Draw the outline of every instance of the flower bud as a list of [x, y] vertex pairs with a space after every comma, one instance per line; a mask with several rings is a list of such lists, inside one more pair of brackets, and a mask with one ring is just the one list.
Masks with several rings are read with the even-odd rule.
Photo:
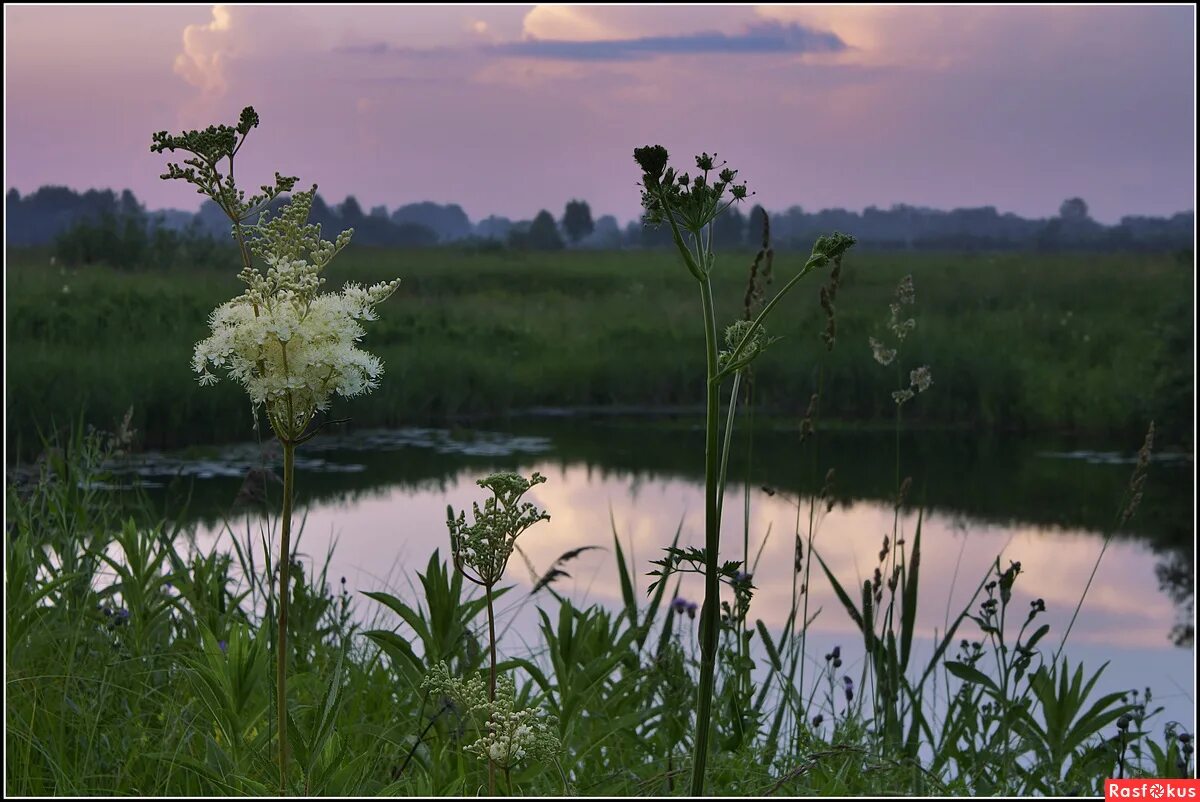
[[634, 158], [645, 174], [655, 180], [660, 179], [668, 161], [668, 151], [660, 145], [642, 147], [634, 149]]

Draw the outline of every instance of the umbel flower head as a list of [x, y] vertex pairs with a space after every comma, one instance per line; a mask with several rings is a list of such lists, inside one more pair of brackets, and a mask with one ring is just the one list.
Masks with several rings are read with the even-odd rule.
[[264, 406], [276, 435], [291, 441], [300, 436], [317, 411], [327, 409], [332, 396], [354, 397], [376, 388], [383, 367], [378, 358], [356, 347], [365, 332], [359, 321], [376, 319], [374, 307], [394, 293], [400, 281], [383, 282], [367, 288], [351, 283], [335, 294], [318, 292], [325, 280], [320, 273], [349, 242], [352, 231], [342, 232], [333, 243], [321, 240], [319, 226], [307, 224], [316, 187], [293, 196], [274, 220], [264, 211], [247, 244], [267, 265], [265, 272], [246, 267], [239, 276], [247, 286], [246, 292], [217, 308], [210, 316], [212, 335], [196, 344], [192, 363], [202, 385], [214, 384], [218, 378], [211, 370], [224, 370], [247, 390], [253, 404]]
[[473, 503], [473, 524], [467, 525], [464, 512], [455, 516], [452, 507], [447, 507], [448, 523], [453, 561], [457, 569], [470, 580], [485, 587], [491, 587], [502, 577], [518, 536], [535, 523], [551, 517], [529, 502], [521, 503], [520, 499], [530, 488], [547, 480], [535, 471], [529, 479], [514, 473], [497, 473], [475, 482], [481, 487], [491, 490], [494, 496], [486, 500], [482, 510], [477, 502]]
[[557, 756], [562, 748], [557, 733], [557, 719], [538, 708], [516, 709], [515, 684], [509, 675], [498, 676], [495, 700], [489, 701], [487, 683], [481, 675], [464, 678], [452, 677], [444, 661], [433, 668], [422, 683], [422, 689], [449, 699], [459, 710], [475, 724], [480, 737], [464, 749], [483, 759], [489, 759], [502, 769], [510, 769], [526, 759], [535, 762], [548, 762]]
[[697, 234], [733, 203], [747, 198], [747, 185], [734, 183], [737, 172], [715, 161], [717, 154], [703, 153], [695, 158], [698, 175], [693, 178], [686, 173], [679, 174], [672, 168], [667, 168], [668, 152], [660, 145], [635, 148], [634, 158], [643, 172], [642, 204], [645, 212], [644, 219], [646, 224], [656, 226], [673, 219], [676, 224], [690, 232]]

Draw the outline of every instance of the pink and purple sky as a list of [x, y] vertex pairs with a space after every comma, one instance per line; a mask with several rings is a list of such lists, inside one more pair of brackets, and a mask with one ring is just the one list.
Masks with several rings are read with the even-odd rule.
[[767, 209], [883, 206], [901, 202], [942, 208], [988, 205], [1030, 217], [1053, 216], [1066, 196], [1085, 197], [1095, 218], [1108, 224], [1127, 214], [1165, 215], [1194, 208], [1195, 16], [1194, 7], [617, 6], [5, 6], [6, 186], [26, 193], [44, 184], [131, 189], [150, 207], [198, 208], [200, 197], [158, 177], [166, 160], [149, 152], [150, 133], [234, 121], [244, 105], [254, 105], [263, 119], [239, 158], [239, 175], [249, 188], [266, 181], [275, 169], [314, 183], [331, 204], [353, 193], [364, 208], [428, 200], [459, 203], [475, 221], [492, 213], [525, 219], [577, 197], [625, 222], [639, 213], [633, 147], [661, 142], [684, 167], [695, 152], [716, 150], [731, 162]]

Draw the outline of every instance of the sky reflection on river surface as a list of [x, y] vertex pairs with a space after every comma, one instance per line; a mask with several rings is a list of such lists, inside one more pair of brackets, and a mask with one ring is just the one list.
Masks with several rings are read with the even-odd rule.
[[[563, 567], [572, 575], [553, 586], [574, 601], [621, 606], [612, 535], [614, 524], [628, 558], [635, 560], [639, 596], [645, 597], [651, 560], [660, 557], [682, 522], [681, 545], [703, 544], [703, 485], [693, 480], [608, 470], [529, 457], [520, 472], [540, 471], [549, 479], [526, 497], [551, 513], [551, 521], [537, 524], [517, 541], [532, 568], [514, 553], [506, 577], [520, 589], [507, 595], [501, 622], [509, 632], [502, 645], [517, 653], [536, 638], [538, 604], [553, 612], [556, 605], [549, 593], [528, 596], [537, 578], [564, 552], [585, 545], [598, 545]], [[923, 520], [920, 605], [917, 617], [918, 661], [930, 653], [932, 641], [968, 602], [998, 555], [1005, 568], [1011, 559], [1021, 561], [1022, 571], [1014, 589], [1014, 609], [1022, 615], [1034, 598], [1044, 598], [1051, 631], [1042, 646], [1056, 646], [1087, 583], [1104, 540], [1094, 532], [1050, 527], [987, 524], [939, 511]], [[446, 479], [380, 488], [305, 507], [301, 553], [322, 562], [331, 540], [337, 540], [329, 571], [331, 585], [345, 575], [350, 592], [388, 590], [410, 601], [419, 600], [416, 575], [435, 548], [447, 556], [446, 504], [462, 510], [485, 495], [474, 483], [481, 473], [472, 467]], [[1153, 686], [1156, 698], [1169, 703], [1172, 718], [1191, 716], [1193, 651], [1171, 646], [1166, 633], [1175, 614], [1170, 600], [1157, 589], [1154, 552], [1143, 539], [1114, 539], [1109, 545], [1071, 634], [1069, 654], [1094, 668], [1111, 659], [1101, 687], [1116, 689]], [[750, 540], [752, 562], [766, 536], [756, 565], [751, 619], [760, 618], [776, 635], [788, 616], [792, 596], [796, 500], [754, 488], [751, 493]], [[884, 535], [892, 531], [892, 507], [881, 502], [855, 501], [818, 514], [815, 548], [846, 588], [858, 587], [873, 574]], [[857, 632], [816, 562], [811, 577], [810, 615], [819, 610], [810, 630], [815, 654], [835, 643], [862, 659]], [[739, 560], [743, 551], [743, 488], [731, 486], [725, 501], [722, 558]], [[681, 596], [699, 602], [703, 593], [700, 576], [687, 574], [681, 575]], [[901, 533], [910, 543], [918, 519], [914, 510], [901, 517]], [[359, 614], [368, 619], [379, 612], [379, 605], [360, 596]], [[196, 534], [201, 545], [211, 544], [218, 530], [203, 526]], [[808, 500], [804, 499], [800, 527], [807, 532]], [[399, 622], [383, 616], [378, 623], [390, 627]], [[244, 536], [244, 518], [233, 530]], [[250, 522], [257, 540], [260, 523]], [[959, 637], [976, 637], [964, 628]]]

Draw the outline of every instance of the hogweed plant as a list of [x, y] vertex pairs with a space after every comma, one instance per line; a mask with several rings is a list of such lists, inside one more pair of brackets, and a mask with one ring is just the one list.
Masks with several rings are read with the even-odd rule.
[[[290, 543], [296, 447], [315, 436], [324, 424], [313, 425], [318, 412], [327, 412], [334, 395], [348, 398], [368, 393], [377, 386], [383, 369], [380, 360], [356, 346], [365, 334], [361, 321], [376, 320], [375, 307], [397, 290], [399, 280], [364, 287], [348, 282], [339, 293], [322, 293], [323, 270], [348, 245], [354, 230], [343, 231], [331, 242], [322, 239], [320, 226], [307, 223], [317, 188], [295, 193], [272, 215], [269, 205], [294, 189], [297, 179], [275, 173], [275, 182], [248, 198], [234, 181], [234, 160], [259, 118], [252, 107], [246, 107], [235, 126], [218, 125], [173, 136], [163, 131], [153, 135], [152, 153], [183, 151], [191, 155], [181, 163], [169, 163], [163, 180], [184, 180], [216, 203], [229, 218], [242, 261], [239, 277], [246, 285], [245, 293], [217, 307], [210, 316], [211, 335], [196, 345], [192, 364], [201, 385], [215, 384], [221, 371], [248, 391], [256, 426], [261, 408], [283, 450], [284, 466], [278, 589], [278, 623], [276, 661], [276, 698], [281, 793], [287, 792], [287, 679]], [[255, 267], [253, 256], [261, 260], [266, 268]]]
[[[720, 350], [711, 279], [715, 261], [714, 222], [730, 206], [747, 198], [747, 185], [735, 182], [738, 172], [716, 161], [716, 154], [703, 153], [695, 158], [697, 175], [693, 177], [668, 166], [669, 153], [663, 146], [657, 145], [634, 149], [634, 158], [642, 172], [642, 201], [647, 225], [667, 225], [685, 267], [699, 285], [705, 339], [706, 377], [705, 517], [705, 594], [701, 615], [701, 665], [698, 691], [691, 794], [703, 794], [711, 725], [719, 628], [719, 584], [723, 570], [719, 560], [720, 516], [731, 431], [742, 374], [771, 342], [763, 324], [780, 301], [810, 272], [831, 264], [839, 264], [846, 251], [854, 244], [854, 238], [840, 233], [819, 237], [803, 267], [750, 319], [739, 321], [725, 330], [726, 351]], [[720, 398], [723, 381], [732, 378], [730, 409], [724, 448], [720, 444]]]
[[[456, 569], [463, 577], [484, 589], [488, 622], [489, 644], [489, 676], [487, 690], [487, 704], [497, 705], [497, 660], [495, 618], [493, 599], [495, 587], [502, 578], [519, 536], [539, 521], [549, 520], [550, 516], [530, 502], [522, 502], [521, 498], [533, 487], [547, 480], [535, 471], [529, 479], [514, 473], [497, 473], [476, 481], [479, 486], [491, 491], [492, 495], [481, 508], [477, 502], [472, 503], [473, 523], [467, 524], [465, 513], [455, 514], [452, 507], [447, 506], [447, 522], [451, 543], [452, 558]], [[510, 704], [508, 709], [494, 708], [487, 737], [493, 745], [486, 752], [489, 768], [489, 794], [495, 795], [495, 770], [498, 765], [507, 772], [509, 765], [496, 759], [492, 752], [502, 729], [514, 720]]]

